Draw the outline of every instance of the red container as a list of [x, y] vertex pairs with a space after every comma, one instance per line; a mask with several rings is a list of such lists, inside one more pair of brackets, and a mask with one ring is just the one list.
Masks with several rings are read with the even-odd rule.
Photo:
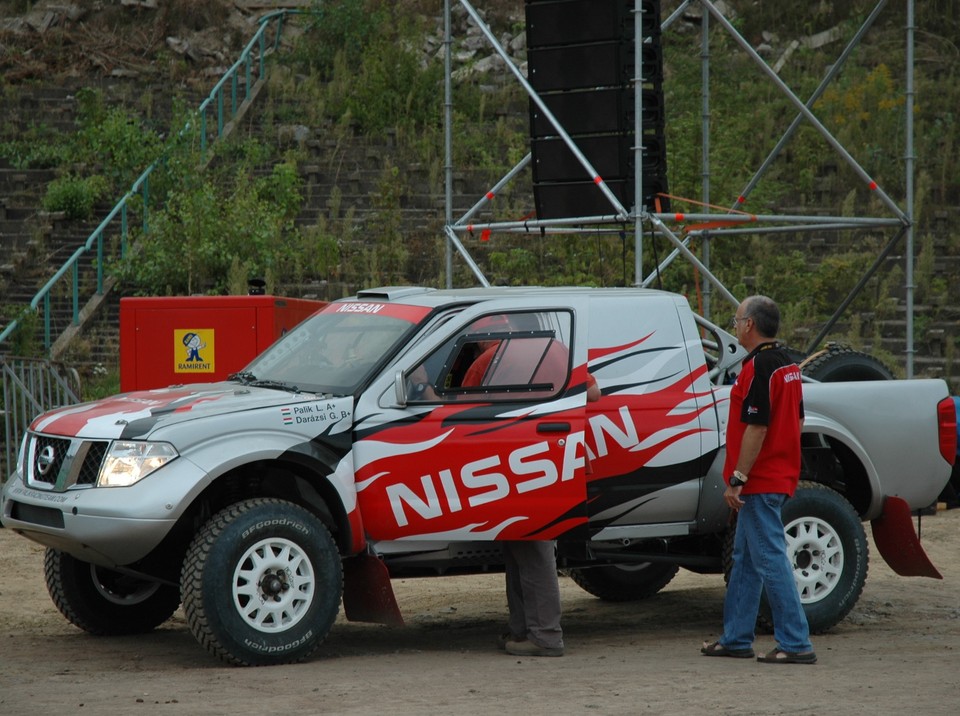
[[218, 381], [241, 369], [262, 351], [308, 316], [325, 306], [327, 302], [262, 295], [243, 296], [135, 297], [120, 299], [120, 378], [122, 391], [150, 389], [179, 384]]

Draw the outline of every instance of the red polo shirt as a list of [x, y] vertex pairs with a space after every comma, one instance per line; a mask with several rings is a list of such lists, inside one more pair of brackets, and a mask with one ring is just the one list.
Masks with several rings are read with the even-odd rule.
[[799, 479], [801, 463], [800, 436], [800, 421], [804, 418], [801, 374], [800, 370], [777, 342], [769, 342], [760, 345], [746, 357], [730, 393], [730, 410], [726, 436], [727, 450], [723, 476], [732, 475], [738, 460], [744, 432], [748, 424], [766, 425], [767, 432], [760, 452], [748, 475], [749, 479], [741, 494], [775, 493], [793, 495]]

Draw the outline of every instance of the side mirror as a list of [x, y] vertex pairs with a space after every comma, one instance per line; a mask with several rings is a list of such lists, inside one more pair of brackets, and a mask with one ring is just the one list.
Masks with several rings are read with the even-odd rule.
[[402, 371], [397, 371], [395, 374], [395, 395], [396, 401], [399, 407], [406, 407], [408, 400], [407, 401], [406, 382]]

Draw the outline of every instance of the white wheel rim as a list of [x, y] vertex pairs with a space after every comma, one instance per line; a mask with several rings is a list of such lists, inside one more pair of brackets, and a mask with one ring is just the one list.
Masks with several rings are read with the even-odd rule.
[[839, 535], [830, 524], [817, 518], [805, 517], [791, 521], [785, 528], [788, 556], [793, 567], [794, 576], [802, 603], [807, 604], [820, 601], [829, 595], [837, 586], [843, 573], [844, 559], [842, 544]]
[[309, 610], [315, 596], [316, 582], [313, 566], [307, 556], [296, 543], [285, 539], [272, 538], [262, 540], [251, 546], [239, 561], [233, 578], [233, 599], [238, 612], [248, 625], [259, 631], [269, 633], [281, 632], [295, 626]]

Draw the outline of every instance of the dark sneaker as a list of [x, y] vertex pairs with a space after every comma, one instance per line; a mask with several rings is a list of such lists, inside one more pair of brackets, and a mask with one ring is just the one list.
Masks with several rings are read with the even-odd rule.
[[542, 647], [528, 640], [522, 641], [507, 641], [505, 645], [505, 651], [509, 654], [517, 656], [546, 657], [560, 657], [564, 655], [564, 647]]

